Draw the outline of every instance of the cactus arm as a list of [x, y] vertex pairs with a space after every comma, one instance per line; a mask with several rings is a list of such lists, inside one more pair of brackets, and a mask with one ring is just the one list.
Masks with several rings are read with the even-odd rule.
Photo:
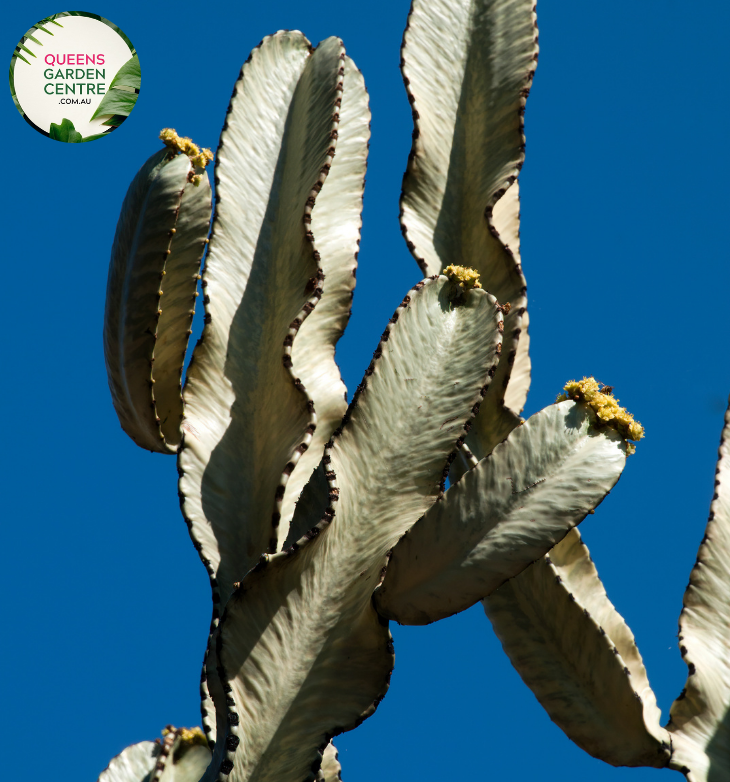
[[[145, 163], [131, 184], [122, 207], [114, 242], [109, 272], [104, 327], [104, 344], [108, 378], [114, 404], [123, 429], [142, 447], [163, 453], [172, 453], [176, 449], [182, 406], [179, 391], [179, 379], [190, 320], [186, 313], [193, 307], [196, 282], [193, 271], [182, 282], [165, 273], [168, 264], [178, 264], [178, 255], [184, 257], [183, 267], [199, 265], [210, 215], [209, 200], [206, 212], [204, 192], [192, 195], [187, 185], [194, 168], [186, 155], [171, 158], [169, 150], [160, 150]], [[173, 362], [169, 356], [154, 366], [158, 340], [168, 341], [168, 328], [177, 333], [173, 336], [179, 348]], [[171, 443], [166, 442], [160, 426], [155, 385], [159, 378], [164, 389], [162, 410]], [[177, 287], [169, 312], [163, 312], [167, 305], [164, 282]], [[183, 323], [179, 322], [179, 299], [183, 288], [188, 299]], [[172, 242], [180, 216], [185, 227], [173, 250]], [[176, 390], [169, 399], [168, 388], [171, 384]]]
[[[344, 488], [338, 504], [339, 512], [354, 518], [364, 512], [363, 528], [376, 530], [383, 540], [370, 542], [385, 554], [408, 527], [431, 506], [444, 487], [437, 465], [443, 466], [443, 454], [453, 457], [452, 439], [460, 445], [489, 387], [501, 352], [502, 316], [493, 297], [482, 290], [470, 290], [461, 305], [452, 305], [453, 284], [443, 276], [418, 283], [384, 333], [374, 359], [334, 441], [331, 464], [341, 486], [352, 486], [346, 492]], [[381, 488], [376, 494], [369, 489], [376, 484]], [[473, 390], [483, 377], [478, 393]]]
[[127, 747], [118, 755], [113, 758], [107, 767], [98, 778], [98, 782], [149, 782], [153, 774], [160, 754], [161, 746], [160, 742], [144, 741]]
[[[320, 586], [295, 565], [286, 575], [278, 567], [273, 578], [267, 574], [267, 587], [259, 587], [251, 576], [246, 579], [252, 591], [240, 603], [235, 592], [229, 601], [221, 627], [222, 643], [218, 651], [225, 671], [239, 671], [227, 684], [230, 688], [227, 718], [230, 722], [224, 740], [218, 740], [205, 782], [228, 772], [230, 781], [300, 782], [314, 779], [321, 760], [320, 749], [333, 735], [354, 728], [373, 713], [387, 691], [394, 664], [393, 644], [387, 626], [370, 607], [347, 605], [339, 618], [329, 606], [343, 607], [345, 590], [331, 591], [327, 597], [313, 594]], [[328, 546], [324, 543], [313, 546], [309, 554], [297, 559], [309, 570], [321, 567], [329, 577], [332, 569], [322, 567]], [[298, 612], [296, 619], [281, 622], [275, 611]], [[294, 597], [300, 584], [307, 602]], [[264, 611], [252, 609], [252, 603], [267, 603]], [[260, 642], [252, 644], [252, 634], [260, 632]]]
[[289, 479], [282, 505], [280, 528], [283, 536], [289, 525], [301, 490], [320, 461], [323, 449], [347, 409], [346, 390], [334, 357], [335, 347], [347, 324], [352, 302], [360, 237], [362, 202], [368, 149], [370, 114], [364, 80], [351, 59], [346, 57], [344, 64], [343, 95], [340, 109], [336, 153], [326, 180], [313, 208], [311, 228], [319, 255], [324, 277], [322, 297], [313, 311], [302, 324], [292, 347], [293, 371], [301, 380], [314, 403], [316, 426], [308, 449], [300, 458]]
[[595, 430], [586, 406], [569, 401], [551, 406], [531, 417], [445, 494], [395, 546], [383, 581], [374, 598], [379, 613], [402, 624], [426, 624], [467, 609], [546, 553], [603, 500], [619, 478], [625, 464], [625, 441], [612, 429]]
[[[301, 322], [312, 309], [319, 291], [307, 283], [318, 275], [315, 249], [305, 234], [313, 183], [318, 190], [332, 159], [332, 115], [336, 110], [340, 44], [332, 39], [318, 52], [317, 61], [323, 61], [331, 94], [324, 94], [314, 80], [323, 66], [312, 67], [309, 42], [299, 33], [281, 33], [266, 39], [243, 68], [222, 138], [221, 156], [227, 173], [219, 183], [219, 201], [211, 253], [204, 277], [205, 300], [209, 316], [204, 338], [196, 352], [185, 394], [192, 400], [185, 423], [188, 450], [180, 456], [182, 506], [196, 544], [211, 574], [214, 600], [213, 620], [201, 678], [201, 707], [203, 727], [212, 746], [225, 718], [225, 697], [218, 679], [214, 634], [221, 608], [232, 588], [234, 578], [240, 578], [272, 543], [275, 492], [292, 453], [279, 453], [288, 436], [290, 450], [306, 448], [313, 417], [304, 388], [281, 364], [294, 348], [283, 344], [295, 331], [291, 319]], [[297, 136], [309, 109], [316, 122], [304, 139]], [[271, 105], [262, 127], [258, 104], [263, 96]], [[248, 489], [242, 487], [241, 464], [250, 466]], [[268, 436], [281, 440], [269, 451], [263, 449]], [[297, 166], [298, 145], [304, 145], [304, 166]], [[256, 200], [260, 176], [269, 179]], [[235, 301], [250, 308], [235, 315]], [[226, 353], [235, 353], [238, 361], [229, 366]], [[297, 271], [290, 280], [286, 277], [289, 264]], [[218, 551], [222, 539], [223, 562]]]
[[202, 177], [197, 184], [186, 183], [181, 207], [170, 246], [171, 253], [165, 267], [165, 274], [159, 288], [163, 291], [154, 356], [153, 376], [156, 380], [154, 388], [156, 411], [162, 433], [168, 446], [176, 450], [181, 438], [181, 422], [183, 414], [181, 391], [181, 376], [195, 309], [200, 266], [211, 218], [211, 189], [207, 173], [196, 167], [194, 175]]
[[205, 743], [200, 729], [177, 729], [167, 726], [163, 740], [141, 742], [130, 746], [113, 759], [100, 776], [98, 782], [198, 782], [210, 763], [211, 755]]
[[220, 625], [219, 661], [230, 689], [227, 738], [218, 741], [207, 779], [215, 779], [218, 772], [229, 775], [230, 782], [245, 780], [300, 782], [319, 761], [319, 749], [335, 734], [354, 727], [373, 711], [386, 689], [392, 664], [392, 648], [387, 626], [372, 608], [371, 597], [390, 547], [436, 499], [442, 487], [446, 462], [459, 441], [497, 361], [501, 316], [491, 296], [480, 290], [469, 291], [464, 305], [453, 307], [447, 296], [451, 283], [443, 277], [419, 283], [392, 318], [342, 425], [326, 450], [324, 463], [330, 488], [329, 507], [319, 525], [287, 552], [264, 558], [230, 598]]
[[341, 771], [341, 765], [338, 759], [338, 753], [333, 743], [329, 742], [322, 755], [322, 764], [317, 777], [317, 782], [342, 782]]
[[[505, 318], [504, 352], [490, 393], [485, 400], [469, 441], [478, 458], [482, 458], [520, 422], [516, 414], [523, 406], [529, 380], [529, 359], [525, 346], [517, 356], [520, 335], [525, 331], [526, 285], [519, 260], [518, 232], [519, 204], [514, 184], [524, 158], [523, 114], [527, 94], [535, 70], [538, 47], [533, 0], [436, 0], [414, 0], [402, 48], [402, 71], [414, 115], [414, 141], [404, 181], [401, 202], [401, 226], [410, 250], [426, 273], [438, 272], [451, 263], [475, 268], [480, 273], [482, 286], [511, 308]], [[514, 391], [508, 391], [513, 364], [520, 378]]]
[[504, 303], [513, 277], [514, 256], [504, 257], [504, 243], [495, 241], [485, 217], [515, 179], [524, 158], [521, 113], [525, 103], [522, 91], [530, 81], [534, 65], [536, 27], [532, 0], [456, 0], [414, 0], [403, 39], [402, 71], [414, 117], [414, 138], [401, 196], [401, 224], [408, 246], [425, 273], [436, 274], [451, 263], [474, 267], [480, 272], [482, 285]]
[[587, 548], [582, 542], [577, 529], [573, 529], [551, 552], [483, 600], [484, 608], [513, 665], [557, 725], [579, 746], [591, 755], [615, 766], [640, 766], [665, 767], [669, 761], [671, 741], [668, 734], [659, 724], [659, 710], [632, 633], [607, 597]]
[[684, 690], [671, 707], [671, 718], [667, 727], [673, 737], [674, 751], [671, 766], [686, 773], [689, 782], [704, 782], [715, 779], [727, 778], [730, 774], [730, 660], [728, 656], [730, 641], [730, 408], [725, 415], [725, 423], [720, 444], [715, 479], [715, 492], [703, 541], [685, 593], [679, 621], [679, 644], [682, 655], [690, 670]]
[[327, 39], [312, 53], [309, 42], [300, 32], [281, 32], [264, 40], [244, 66], [232, 98], [217, 157], [217, 205], [203, 280], [206, 325], [189, 369], [184, 392], [186, 407], [183, 447], [179, 459], [181, 506], [197, 548], [212, 578], [216, 610], [263, 552], [277, 549], [279, 508], [290, 469], [307, 446], [314, 426], [311, 400], [291, 371], [291, 340], [319, 297], [317, 253], [308, 231], [311, 203], [324, 180], [332, 159], [336, 108], [341, 89], [342, 44], [338, 39]]

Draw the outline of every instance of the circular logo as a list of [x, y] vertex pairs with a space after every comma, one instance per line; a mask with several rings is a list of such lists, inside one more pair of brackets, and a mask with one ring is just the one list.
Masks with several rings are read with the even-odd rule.
[[139, 59], [129, 38], [112, 22], [95, 14], [84, 12], [63, 12], [40, 20], [22, 37], [13, 54], [10, 67], [10, 88], [16, 107], [27, 122], [39, 132], [55, 140], [74, 143], [91, 141], [106, 136], [124, 122], [134, 107], [140, 90], [141, 74]]

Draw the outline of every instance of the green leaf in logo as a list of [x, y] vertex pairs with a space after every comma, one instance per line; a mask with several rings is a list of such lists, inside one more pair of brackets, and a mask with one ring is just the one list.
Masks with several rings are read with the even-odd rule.
[[90, 136], [82, 138], [82, 142], [87, 142], [95, 140], [109, 135], [109, 132], [105, 132], [98, 134], [94, 134]]
[[68, 119], [64, 118], [60, 125], [53, 123], [50, 126], [50, 138], [59, 141], [71, 143], [79, 143], [84, 140], [81, 134], [75, 130], [73, 123]]
[[134, 55], [131, 59], [126, 62], [119, 70], [110, 84], [110, 88], [121, 87], [129, 87], [135, 90], [139, 90], [141, 85], [141, 70], [138, 56]]
[[91, 118], [92, 120], [105, 115], [119, 115], [112, 117], [113, 122], [109, 121], [103, 123], [116, 125], [121, 124], [118, 120], [120, 116], [126, 118], [131, 112], [136, 102], [141, 83], [141, 72], [138, 55], [135, 55], [122, 66], [114, 77], [107, 92]]
[[127, 119], [126, 115], [115, 114], [109, 119], [102, 123], [103, 125], [117, 127], [123, 123]]

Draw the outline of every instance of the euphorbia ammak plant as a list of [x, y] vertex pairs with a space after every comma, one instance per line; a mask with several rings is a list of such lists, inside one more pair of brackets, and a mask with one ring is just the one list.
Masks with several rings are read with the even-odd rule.
[[163, 741], [137, 743], [114, 759], [100, 777], [103, 782], [332, 781], [341, 773], [331, 738], [370, 717], [385, 694], [395, 659], [388, 621], [425, 625], [482, 601], [510, 659], [554, 720], [586, 751], [615, 765], [667, 766], [684, 771], [693, 782], [730, 779], [728, 632], [727, 500], [723, 496], [727, 458], [723, 449], [710, 525], [685, 600], [680, 632], [691, 675], [665, 730], [631, 633], [606, 597], [576, 526], [614, 486], [642, 429], [592, 378], [567, 384], [564, 397], [524, 422], [520, 417], [529, 385], [526, 287], [520, 260], [518, 174], [524, 158], [523, 113], [538, 55], [533, 0], [414, 0], [402, 49], [402, 70], [414, 118], [413, 145], [403, 183], [401, 221], [404, 238], [426, 277], [407, 294], [385, 329], [350, 406], [333, 354], [349, 315], [354, 290], [370, 114], [363, 78], [336, 37], [312, 47], [300, 32], [280, 32], [264, 40], [248, 59], [236, 84], [216, 156], [215, 211], [201, 283], [205, 322], [181, 391], [181, 378], [211, 214], [211, 189], [204, 169], [212, 155], [171, 130], [162, 131], [163, 148], [142, 165], [124, 201], [112, 253], [105, 323], [105, 348], [112, 396], [123, 428], [141, 447], [178, 457], [180, 505], [191, 536], [211, 579], [213, 610], [201, 681], [202, 730], [167, 728]]

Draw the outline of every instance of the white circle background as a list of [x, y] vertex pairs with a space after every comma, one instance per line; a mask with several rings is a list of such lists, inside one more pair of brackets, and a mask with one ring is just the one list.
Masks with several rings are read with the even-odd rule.
[[[55, 75], [59, 67], [65, 72], [67, 65], [48, 65], [44, 59], [48, 55], [105, 54], [105, 65], [83, 65], [83, 69], [94, 68], [105, 71], [105, 79], [93, 80], [97, 83], [104, 83], [107, 91], [112, 80], [121, 66], [133, 56], [126, 42], [115, 30], [104, 23], [92, 18], [79, 16], [68, 16], [57, 19], [62, 28], [50, 23], [43, 26], [53, 33], [53, 38], [38, 30], [33, 31], [33, 37], [42, 42], [42, 47], [28, 40], [23, 44], [37, 56], [33, 59], [25, 52], [21, 52], [30, 65], [17, 58], [14, 70], [14, 82], [17, 100], [28, 118], [42, 130], [49, 132], [51, 123], [60, 124], [64, 118], [71, 120], [83, 137], [107, 131], [109, 127], [102, 124], [109, 116], [101, 116], [92, 121], [92, 117], [104, 96], [100, 95], [69, 95], [46, 94], [43, 87], [47, 83], [67, 83], [66, 80], [46, 79], [45, 70], [51, 67]], [[60, 104], [61, 100], [68, 98], [91, 99], [91, 104]]]

